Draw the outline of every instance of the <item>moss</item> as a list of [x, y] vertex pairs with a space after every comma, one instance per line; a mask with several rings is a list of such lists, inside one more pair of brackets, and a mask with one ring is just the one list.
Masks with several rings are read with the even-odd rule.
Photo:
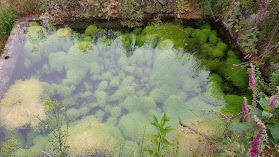
[[116, 39], [116, 40], [120, 40], [122, 43], [123, 48], [127, 51], [133, 50], [131, 49], [134, 47], [135, 41], [135, 35], [133, 34], [125, 34], [120, 36], [119, 35]]
[[222, 42], [218, 42], [220, 43], [217, 43], [216, 49], [217, 48], [222, 51], [225, 52], [227, 49], [227, 45], [224, 43]]
[[169, 39], [164, 39], [166, 40], [162, 40], [158, 43], [156, 48], [160, 50], [170, 49], [173, 48], [174, 44], [174, 42], [173, 41]]
[[25, 125], [29, 125], [33, 128], [37, 126], [38, 126], [40, 121], [36, 119], [34, 120], [33, 118], [34, 114], [39, 116], [42, 120], [46, 119], [46, 115], [44, 111], [44, 107], [41, 101], [40, 102], [40, 98], [42, 95], [43, 91], [43, 87], [41, 83], [37, 80], [35, 79], [31, 79], [23, 81], [18, 81], [13, 85], [11, 86], [3, 99], [2, 98], [0, 112], [1, 125], [7, 129], [12, 130], [18, 128], [19, 128]]
[[225, 64], [224, 62], [217, 59], [203, 59], [202, 62], [203, 60], [203, 65], [207, 68], [212, 71], [218, 71], [220, 67], [221, 67]]
[[221, 50], [217, 48], [213, 49], [213, 50], [209, 52], [209, 55], [214, 58], [221, 58], [225, 56], [224, 52]]
[[[156, 46], [159, 41], [167, 39], [174, 41], [174, 46], [172, 47], [177, 48], [183, 48], [185, 44], [184, 39], [188, 37], [188, 35], [184, 30], [182, 26], [178, 25], [174, 25], [166, 23], [167, 24], [161, 24], [157, 26], [147, 26], [142, 32], [136, 39], [136, 45], [139, 47], [143, 46], [146, 43], [154, 47], [155, 46]], [[176, 43], [175, 41], [176, 39], [177, 41]]]
[[104, 121], [103, 120], [105, 113], [103, 110], [98, 110], [95, 114], [96, 118], [100, 121]]
[[83, 38], [82, 41], [88, 42], [92, 42], [93, 41], [91, 37], [89, 36], [87, 36]]
[[246, 89], [248, 85], [248, 76], [246, 72], [246, 68], [242, 69], [241, 68], [240, 66], [236, 67], [233, 66], [233, 64], [241, 64], [241, 62], [238, 58], [237, 60], [237, 56], [234, 55], [233, 51], [229, 51], [228, 53], [228, 57], [226, 61], [225, 62], [225, 66], [223, 66], [219, 69], [221, 74], [225, 77], [230, 81], [232, 82], [234, 86], [238, 87], [240, 89], [246, 90]]
[[206, 29], [211, 30], [211, 26], [207, 23], [205, 24], [204, 24], [199, 28], [203, 30]]
[[142, 29], [143, 28], [134, 28], [134, 30], [132, 32], [133, 34], [138, 35], [141, 33]]
[[209, 43], [213, 45], [217, 44], [218, 40], [217, 36], [216, 35], [212, 33], [209, 37]]
[[86, 41], [82, 41], [78, 43], [78, 49], [85, 53], [88, 53], [89, 50], [93, 50], [93, 43], [91, 42]]
[[183, 30], [187, 32], [186, 33], [190, 36], [192, 35], [193, 32], [194, 34], [195, 29], [191, 27], [187, 27]]
[[37, 25], [33, 25], [33, 26], [28, 27], [28, 31], [27, 36], [34, 35], [41, 31], [42, 31], [45, 29], [41, 26]]
[[244, 96], [230, 95], [226, 95], [225, 98], [226, 104], [224, 110], [224, 112], [232, 113], [233, 114], [237, 114], [242, 111], [243, 97]]
[[73, 32], [71, 28], [62, 28], [58, 30], [57, 29], [56, 35], [60, 37], [64, 36], [68, 36], [72, 34]]
[[86, 118], [81, 120], [74, 123], [73, 125], [69, 126], [69, 136], [67, 141], [67, 145], [70, 146], [69, 151], [70, 152], [68, 152], [70, 156], [86, 156], [86, 151], [93, 149], [97, 150], [100, 152], [107, 152], [114, 151], [116, 146], [117, 140], [122, 137], [120, 131], [116, 128], [109, 125], [102, 124], [99, 122], [93, 117], [88, 117]]
[[192, 36], [197, 39], [197, 42], [198, 40], [200, 45], [207, 43], [209, 36], [206, 36], [208, 35], [203, 32], [202, 31], [202, 30], [197, 29], [193, 32]]
[[98, 29], [95, 25], [91, 25], [87, 27], [84, 34], [86, 36], [90, 36], [94, 38], [96, 35], [98, 31]]

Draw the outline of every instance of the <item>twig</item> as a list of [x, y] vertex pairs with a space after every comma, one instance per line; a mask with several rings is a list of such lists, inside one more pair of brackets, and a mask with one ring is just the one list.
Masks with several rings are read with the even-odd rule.
[[180, 117], [179, 118], [179, 123], [182, 127], [186, 127], [191, 130], [195, 132], [197, 134], [201, 135], [201, 136], [206, 138], [206, 139], [210, 140], [210, 138], [205, 134], [201, 133], [198, 131], [194, 129], [189, 126], [182, 123]]

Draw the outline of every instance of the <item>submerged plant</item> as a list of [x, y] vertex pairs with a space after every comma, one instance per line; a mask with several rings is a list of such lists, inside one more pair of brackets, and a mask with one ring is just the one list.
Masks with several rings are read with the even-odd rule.
[[33, 115], [39, 114], [41, 119], [44, 120], [46, 119], [46, 115], [44, 111], [44, 107], [40, 100], [41, 95], [42, 96], [43, 92], [43, 88], [42, 83], [35, 79], [30, 79], [28, 80], [22, 81], [18, 81], [13, 85], [11, 86], [5, 96], [1, 101], [0, 110], [0, 114], [1, 126], [2, 126], [9, 130], [17, 129], [27, 125], [29, 125], [33, 128], [37, 127], [39, 125], [40, 121], [36, 119], [36, 120], [32, 119]]

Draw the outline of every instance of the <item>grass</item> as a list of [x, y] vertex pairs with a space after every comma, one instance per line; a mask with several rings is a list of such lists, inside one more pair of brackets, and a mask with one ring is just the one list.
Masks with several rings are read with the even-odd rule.
[[17, 17], [17, 13], [16, 12], [13, 8], [0, 6], [0, 55], [2, 52], [3, 47], [4, 49], [5, 43], [6, 42], [8, 35], [9, 37], [10, 32], [12, 29]]

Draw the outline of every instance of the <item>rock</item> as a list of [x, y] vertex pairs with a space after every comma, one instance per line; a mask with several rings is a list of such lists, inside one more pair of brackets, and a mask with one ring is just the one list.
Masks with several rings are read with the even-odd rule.
[[170, 13], [174, 11], [176, 7], [176, 0], [168, 0], [168, 4], [166, 6], [166, 13]]
[[161, 9], [164, 7], [156, 0], [151, 1], [150, 3], [146, 4], [146, 6], [144, 8], [144, 12], [146, 13], [153, 14], [158, 12], [162, 10]]
[[169, 2], [166, 0], [158, 0], [159, 3], [164, 6], [165, 5]]

